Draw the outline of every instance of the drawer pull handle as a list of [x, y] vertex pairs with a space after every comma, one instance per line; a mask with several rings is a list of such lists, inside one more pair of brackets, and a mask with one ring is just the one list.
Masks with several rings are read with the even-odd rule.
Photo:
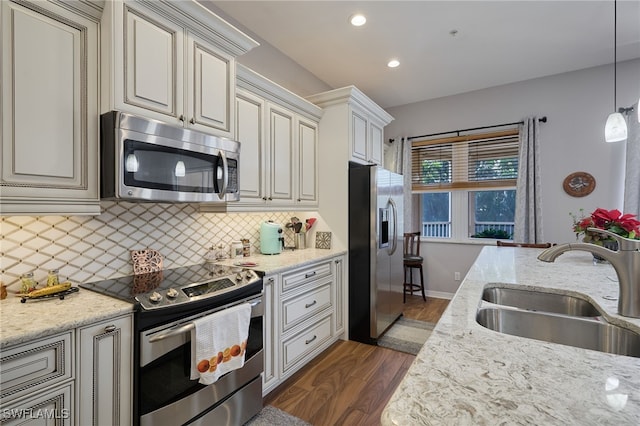
[[315, 335], [310, 339], [305, 341], [305, 345], [306, 343], [307, 345], [314, 341], [315, 339], [316, 341], [317, 336]]
[[114, 325], [108, 325], [110, 326], [106, 326], [104, 330], [106, 333], [110, 333], [116, 330], [116, 326]]
[[313, 272], [305, 274], [305, 278], [309, 278], [314, 276], [316, 275], [316, 271], [313, 271]]
[[314, 301], [308, 304], [305, 304], [305, 308], [308, 308], [314, 306], [317, 302], [315, 299]]

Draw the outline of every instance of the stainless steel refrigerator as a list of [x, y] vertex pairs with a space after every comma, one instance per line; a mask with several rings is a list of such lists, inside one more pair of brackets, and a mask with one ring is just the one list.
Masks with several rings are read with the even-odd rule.
[[403, 301], [403, 176], [377, 166], [365, 166], [350, 162], [349, 167], [349, 333], [349, 339], [366, 343], [374, 343], [402, 313]]

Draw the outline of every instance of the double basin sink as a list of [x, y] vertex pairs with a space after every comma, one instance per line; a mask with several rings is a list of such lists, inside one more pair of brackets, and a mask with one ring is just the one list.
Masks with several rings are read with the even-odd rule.
[[489, 286], [483, 291], [481, 304], [477, 311], [476, 320], [479, 324], [489, 329], [506, 334], [614, 354], [635, 357], [640, 357], [640, 333], [608, 322], [602, 316], [601, 312], [591, 303], [585, 299], [570, 295], [522, 289]]

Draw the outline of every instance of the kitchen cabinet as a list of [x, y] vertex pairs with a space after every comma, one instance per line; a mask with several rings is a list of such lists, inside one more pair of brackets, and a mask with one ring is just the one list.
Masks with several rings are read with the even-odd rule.
[[71, 330], [63, 333], [5, 349], [0, 359], [0, 404], [2, 408], [2, 424], [14, 425], [21, 424], [42, 424], [48, 422], [64, 425], [73, 425], [74, 389], [74, 374], [73, 355], [75, 331]]
[[133, 321], [131, 314], [78, 329], [77, 381], [76, 385], [78, 398], [77, 424], [84, 425], [129, 425], [132, 420], [132, 363]]
[[[238, 65], [237, 70], [236, 111], [236, 139], [241, 142], [241, 155], [239, 185], [240, 189], [240, 202], [226, 205], [227, 211], [304, 210], [317, 208], [319, 179], [318, 166], [318, 148], [319, 139], [318, 124], [323, 110], [243, 66]], [[207, 209], [208, 205], [200, 208]]]
[[[330, 116], [322, 120], [321, 125], [324, 133], [324, 127], [330, 127], [329, 133], [340, 132], [342, 145], [347, 140], [348, 151], [345, 160], [365, 164], [373, 164], [382, 165], [383, 157], [383, 129], [394, 119], [390, 115], [354, 86], [349, 86], [344, 88], [334, 90], [307, 97], [308, 100], [325, 109], [333, 112]], [[333, 148], [338, 148], [338, 142], [333, 142]]]
[[264, 312], [263, 337], [264, 363], [264, 370], [262, 378], [263, 395], [269, 393], [278, 383], [278, 378], [277, 345], [275, 345], [277, 332], [278, 316], [277, 302], [278, 274], [263, 277], [263, 294], [265, 307]]
[[265, 297], [266, 303], [265, 318], [269, 317], [267, 311], [271, 310], [274, 314], [266, 320], [264, 341], [265, 355], [265, 372], [263, 378], [263, 395], [267, 394], [340, 338], [344, 337], [344, 275], [344, 256], [337, 256], [281, 271], [280, 273], [265, 277]]
[[133, 342], [132, 327], [132, 313], [78, 328], [64, 331], [58, 334], [16, 345], [3, 349], [0, 360], [0, 404], [2, 408], [3, 424], [16, 424], [107, 425], [128, 425], [132, 423], [132, 346]]
[[99, 98], [99, 21], [102, 10], [98, 2], [82, 1], [17, 1], [7, 0], [0, 3], [2, 59], [1, 78], [2, 93], [0, 149], [2, 153], [0, 164], [0, 214], [62, 215], [100, 214], [98, 182]]
[[173, 124], [225, 137], [234, 138], [235, 58], [259, 44], [195, 1], [166, 1], [146, 2], [114, 0], [106, 2], [103, 18], [102, 50], [103, 48], [102, 113], [114, 109], [129, 112]]
[[323, 174], [322, 179], [319, 183], [319, 196], [322, 200], [318, 210], [338, 242], [346, 247], [348, 243], [348, 184], [348, 165], [350, 161], [361, 164], [382, 165], [384, 149], [383, 148], [384, 129], [394, 118], [353, 85], [306, 97], [306, 99], [324, 109], [319, 125], [318, 161], [321, 165], [332, 164], [331, 173]]

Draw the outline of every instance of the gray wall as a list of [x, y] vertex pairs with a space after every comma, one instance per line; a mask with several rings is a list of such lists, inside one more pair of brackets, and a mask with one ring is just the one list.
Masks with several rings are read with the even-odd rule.
[[[576, 240], [571, 228], [572, 222], [568, 212], [577, 212], [581, 207], [588, 213], [598, 207], [622, 209], [622, 202], [625, 143], [604, 143], [604, 126], [607, 116], [613, 109], [613, 66], [609, 65], [551, 76], [388, 109], [395, 119], [385, 130], [385, 139], [424, 134], [519, 121], [528, 115], [547, 116], [548, 122], [541, 125], [541, 154], [543, 181], [543, 232], [546, 240], [560, 243]], [[466, 271], [479, 250], [474, 245], [427, 243], [425, 248], [429, 273], [429, 290], [435, 292], [454, 293], [460, 283], [453, 280], [453, 272]], [[640, 94], [640, 59], [618, 64], [618, 106], [630, 106], [637, 102]], [[570, 197], [562, 190], [562, 182], [567, 175], [576, 171], [585, 171], [592, 174], [598, 183], [593, 193], [583, 198]], [[411, 224], [411, 220], [419, 221], [418, 214], [405, 217], [405, 223]], [[414, 222], [412, 227], [419, 228], [419, 223]]]

